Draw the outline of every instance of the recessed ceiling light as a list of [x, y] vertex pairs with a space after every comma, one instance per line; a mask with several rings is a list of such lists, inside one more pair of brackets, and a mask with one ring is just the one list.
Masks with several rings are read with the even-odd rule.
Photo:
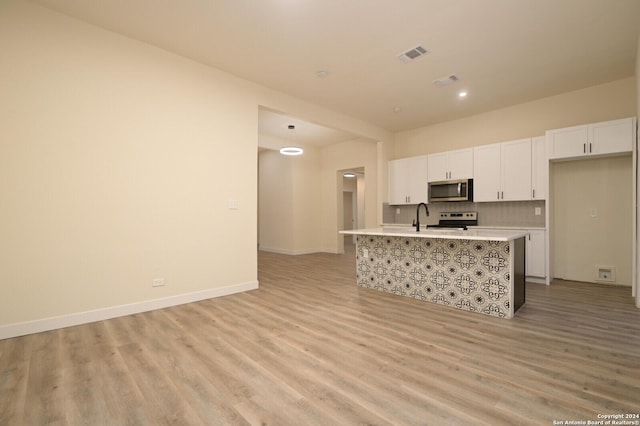
[[402, 111], [402, 108], [399, 106], [394, 106], [393, 105], [392, 110], [394, 113], [398, 113]]
[[469, 94], [466, 91], [462, 91], [458, 93], [458, 95], [460, 98], [464, 98]]
[[329, 73], [327, 70], [322, 69], [317, 71], [316, 72], [316, 76], [321, 79], [323, 79], [327, 77]]

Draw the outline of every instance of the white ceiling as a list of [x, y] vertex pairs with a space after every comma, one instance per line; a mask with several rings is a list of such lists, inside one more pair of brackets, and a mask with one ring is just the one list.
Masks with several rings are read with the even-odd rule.
[[[355, 139], [358, 137], [347, 132], [330, 128], [303, 120], [289, 115], [276, 112], [261, 108], [259, 112], [259, 134], [272, 136], [284, 140], [290, 141], [290, 145], [300, 145], [323, 146]], [[292, 130], [288, 129], [289, 124], [296, 127]]]
[[[640, 0], [240, 0], [31, 0], [49, 8], [193, 59], [247, 79], [380, 126], [391, 131], [407, 130], [594, 85], [633, 75], [640, 27]], [[396, 56], [418, 45], [424, 46], [430, 53], [410, 63], [403, 63]], [[447, 87], [435, 88], [431, 80], [454, 73], [461, 81]], [[467, 89], [470, 95], [464, 100], [456, 96], [460, 89]], [[316, 72], [326, 70], [329, 75], [319, 79]], [[393, 112], [394, 105], [402, 108], [400, 112]]]

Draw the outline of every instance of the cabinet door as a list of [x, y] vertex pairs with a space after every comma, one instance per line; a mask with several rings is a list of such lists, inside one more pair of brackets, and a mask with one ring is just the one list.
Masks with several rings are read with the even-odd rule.
[[427, 156], [420, 156], [407, 159], [406, 167], [408, 171], [406, 191], [408, 198], [409, 204], [417, 204], [421, 202], [428, 202], [428, 163]]
[[448, 152], [433, 154], [428, 155], [428, 181], [430, 182], [443, 181], [448, 179], [449, 165]]
[[394, 205], [407, 204], [407, 196], [408, 172], [405, 160], [393, 160], [388, 162], [389, 184], [389, 204]]
[[501, 149], [500, 144], [493, 144], [491, 145], [486, 145], [474, 148], [473, 156], [474, 180], [474, 202], [493, 201], [497, 201], [500, 199], [501, 183]]
[[591, 127], [591, 143], [589, 152], [591, 155], [604, 154], [612, 154], [632, 151], [633, 131], [634, 124], [632, 119], [623, 119], [593, 124]]
[[589, 134], [589, 126], [578, 126], [564, 129], [552, 130], [547, 133], [547, 137], [550, 138], [550, 148], [551, 146], [550, 159], [556, 159], [578, 157], [586, 155], [589, 141], [588, 132]]
[[462, 149], [464, 150], [448, 151], [449, 177], [451, 179], [463, 179], [474, 178], [474, 153], [473, 149]]
[[546, 262], [545, 243], [546, 231], [542, 230], [529, 230], [529, 236], [526, 242], [526, 276], [539, 277], [544, 278], [546, 274]]
[[532, 139], [531, 162], [532, 190], [531, 198], [534, 200], [545, 200], [547, 195], [548, 179], [548, 159], [546, 153], [546, 141], [545, 137], [537, 137]]
[[501, 200], [510, 201], [531, 200], [531, 139], [523, 139], [507, 142], [500, 144], [501, 152], [501, 169], [502, 173], [501, 180]]

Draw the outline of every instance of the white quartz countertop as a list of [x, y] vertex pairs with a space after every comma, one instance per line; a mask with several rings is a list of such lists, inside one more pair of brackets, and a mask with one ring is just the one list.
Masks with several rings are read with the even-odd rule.
[[384, 227], [374, 228], [340, 231], [341, 234], [352, 235], [365, 235], [388, 236], [423, 238], [460, 239], [475, 240], [508, 241], [527, 236], [529, 233], [524, 230], [508, 230], [486, 229], [474, 229], [462, 230], [442, 228], [423, 228], [417, 233], [413, 227], [393, 226], [382, 226]]
[[529, 227], [525, 226], [488, 226], [482, 225], [484, 226], [469, 226], [470, 229], [487, 229], [510, 230], [546, 230], [546, 228], [545, 227], [533, 226]]

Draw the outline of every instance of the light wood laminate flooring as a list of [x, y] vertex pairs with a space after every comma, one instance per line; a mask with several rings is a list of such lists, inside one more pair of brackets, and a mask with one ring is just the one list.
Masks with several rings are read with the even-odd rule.
[[0, 425], [362, 425], [530, 425], [552, 425], [554, 420], [598, 420], [598, 414], [640, 413], [640, 311], [635, 308], [629, 287], [557, 281], [550, 286], [528, 284], [526, 304], [512, 320], [499, 319], [356, 287], [354, 250], [350, 247], [346, 255], [319, 254], [292, 256], [261, 252], [259, 256], [259, 290], [121, 318], [0, 341]]

